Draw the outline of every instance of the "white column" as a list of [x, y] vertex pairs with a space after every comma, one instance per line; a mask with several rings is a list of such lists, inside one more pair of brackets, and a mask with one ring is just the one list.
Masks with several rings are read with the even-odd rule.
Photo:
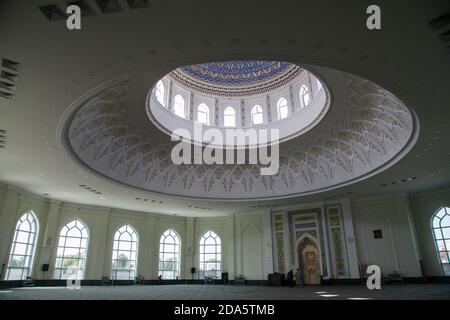
[[[46, 224], [44, 228], [42, 228], [43, 234], [41, 247], [38, 246], [39, 256], [39, 262], [37, 268], [35, 272], [39, 279], [48, 279], [52, 279], [53, 275], [54, 267], [54, 261], [52, 261], [52, 254], [57, 243], [58, 239], [58, 220], [61, 209], [61, 201], [54, 200], [50, 200]], [[49, 271], [44, 274], [41, 269], [42, 264], [49, 264], [50, 266]]]
[[2, 214], [0, 217], [0, 261], [1, 265], [5, 265], [2, 272], [0, 265], [1, 279], [3, 281], [9, 256], [9, 252], [17, 218], [18, 212], [20, 205], [20, 201], [18, 198], [16, 193], [8, 188], [7, 193], [4, 202], [2, 210]]
[[194, 262], [194, 230], [195, 218], [186, 218], [186, 232], [184, 261], [185, 268], [184, 269], [184, 276], [182, 273], [181, 278], [182, 279], [188, 279], [188, 280], [192, 279], [191, 268], [195, 267]]

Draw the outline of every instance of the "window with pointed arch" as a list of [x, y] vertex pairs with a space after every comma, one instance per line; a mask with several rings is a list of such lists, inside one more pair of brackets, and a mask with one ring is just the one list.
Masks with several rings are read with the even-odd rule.
[[227, 127], [235, 127], [236, 125], [236, 114], [234, 108], [233, 108], [230, 106], [228, 106], [224, 111], [224, 126]]
[[180, 274], [180, 239], [177, 233], [171, 229], [167, 229], [162, 235], [160, 239], [159, 262], [159, 266], [158, 275], [162, 277], [162, 279], [177, 279]]
[[201, 278], [212, 277], [221, 278], [221, 239], [215, 232], [210, 230], [205, 233], [200, 239], [200, 248], [199, 252], [200, 256], [199, 265], [199, 274]]
[[124, 225], [115, 232], [113, 243], [112, 266], [111, 273], [112, 279], [130, 280], [136, 278], [137, 266], [138, 235], [134, 228], [129, 225]]
[[16, 225], [14, 235], [12, 242], [5, 276], [5, 280], [21, 280], [26, 279], [27, 276], [31, 276], [34, 256], [39, 228], [37, 219], [35, 215], [31, 210], [20, 217]]
[[198, 106], [197, 113], [197, 120], [202, 123], [206, 125], [209, 125], [209, 109], [207, 105], [203, 103], [202, 103]]
[[322, 84], [319, 79], [316, 79], [317, 87], [317, 92], [319, 92], [322, 88]]
[[88, 230], [85, 224], [77, 218], [68, 223], [61, 229], [59, 237], [55, 263], [54, 276], [55, 279], [83, 279], [85, 271], [89, 236]]
[[156, 85], [155, 90], [155, 96], [157, 100], [160, 104], [164, 106], [164, 96], [165, 90], [163, 82], [160, 80], [159, 80]]
[[442, 207], [433, 215], [431, 223], [432, 228], [437, 252], [443, 269], [444, 275], [450, 276], [450, 207]]
[[178, 116], [182, 118], [185, 118], [185, 103], [183, 97], [180, 95], [176, 95], [174, 99], [174, 113]]
[[280, 120], [286, 118], [288, 115], [288, 106], [287, 99], [286, 99], [283, 97], [279, 99], [277, 103], [278, 117]]
[[309, 105], [310, 101], [310, 94], [309, 89], [306, 85], [302, 85], [300, 89], [300, 99], [302, 107], [305, 107]]
[[255, 105], [251, 110], [251, 115], [252, 125], [258, 125], [263, 123], [263, 111], [261, 106], [257, 105]]

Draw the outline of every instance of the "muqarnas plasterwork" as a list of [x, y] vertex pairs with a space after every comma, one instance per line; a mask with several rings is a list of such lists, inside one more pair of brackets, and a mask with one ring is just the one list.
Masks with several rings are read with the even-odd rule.
[[312, 236], [317, 239], [317, 234], [316, 230], [310, 230], [306, 231], [296, 231], [296, 240], [300, 239], [304, 234], [308, 234]]

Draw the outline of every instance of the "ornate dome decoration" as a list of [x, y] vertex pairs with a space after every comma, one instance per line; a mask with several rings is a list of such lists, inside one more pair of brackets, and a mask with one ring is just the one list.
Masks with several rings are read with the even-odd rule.
[[88, 99], [73, 113], [72, 120], [66, 126], [67, 144], [71, 152], [83, 163], [97, 173], [121, 183], [154, 192], [195, 198], [247, 200], [287, 197], [309, 194], [331, 189], [367, 178], [391, 166], [407, 153], [415, 142], [418, 133], [415, 115], [393, 94], [370, 81], [355, 75], [324, 68], [316, 68], [333, 93], [332, 107], [323, 121], [309, 132], [280, 146], [280, 168], [277, 174], [270, 176], [261, 176], [258, 165], [208, 165], [204, 164], [176, 165], [171, 161], [170, 154], [174, 143], [161, 138], [161, 133], [149, 132], [149, 124], [144, 125], [132, 117], [133, 105], [126, 102], [130, 95], [128, 91], [136, 87], [131, 79], [112, 85]]
[[[230, 128], [254, 129], [258, 130], [265, 129], [270, 131], [267, 137], [269, 145], [294, 138], [310, 130], [321, 121], [329, 110], [330, 102], [329, 91], [313, 73], [295, 64], [277, 61], [230, 61], [184, 66], [179, 68], [160, 79], [149, 93], [147, 100], [147, 114], [151, 122], [163, 132], [180, 137], [192, 143], [205, 145], [195, 133], [195, 126], [202, 122], [205, 130], [212, 128], [220, 131], [224, 137]], [[209, 86], [215, 86], [219, 90], [228, 90], [230, 96], [226, 97], [216, 94], [215, 89], [206, 91], [194, 86], [186, 86], [185, 82], [173, 77], [173, 74], [180, 72], [186, 74]], [[261, 145], [240, 140], [230, 148], [254, 147]], [[302, 103], [300, 94], [301, 88], [308, 88], [306, 95], [308, 103]], [[244, 96], [234, 95], [233, 90], [254, 94]], [[269, 90], [263, 94], [252, 90], [257, 87]], [[223, 140], [217, 146], [229, 148], [229, 144]], [[272, 129], [279, 131], [279, 138], [272, 136]], [[168, 88], [166, 95], [160, 93], [163, 88]]]
[[303, 70], [300, 66], [286, 62], [274, 61], [252, 61], [236, 61], [216, 62], [183, 66], [171, 72], [170, 77], [186, 87], [205, 94], [230, 97], [245, 96], [262, 94], [282, 86], [289, 82], [299, 74]]

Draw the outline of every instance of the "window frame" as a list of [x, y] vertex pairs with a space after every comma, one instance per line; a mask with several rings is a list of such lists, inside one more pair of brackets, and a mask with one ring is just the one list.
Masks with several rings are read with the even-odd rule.
[[[264, 123], [263, 108], [259, 105], [257, 104], [253, 106], [251, 110], [251, 122], [253, 126], [260, 125]], [[261, 122], [259, 123], [255, 123], [255, 118], [256, 116], [260, 116], [261, 118]]]
[[[185, 119], [187, 119], [186, 118], [185, 100], [181, 94], [177, 94], [174, 98], [173, 109], [173, 113], [179, 117]], [[182, 115], [177, 112], [177, 107], [183, 108], [182, 109], [183, 114]], [[178, 101], [180, 102], [177, 102]]]
[[[199, 241], [199, 277], [204, 279], [208, 272], [208, 276], [212, 274], [217, 278], [220, 279], [222, 270], [222, 240], [218, 233], [210, 229], [202, 234]], [[205, 257], [207, 253], [205, 252], [206, 246], [214, 246], [214, 252], [208, 254], [214, 254], [215, 260], [208, 263], [214, 264], [217, 268], [217, 264], [220, 267], [217, 269], [211, 269], [207, 270], [206, 266], [208, 262], [207, 262]], [[208, 238], [213, 238], [215, 245], [206, 245], [205, 243]], [[220, 250], [217, 250], [218, 246]], [[202, 251], [202, 246], [204, 248]]]
[[156, 85], [155, 88], [155, 97], [158, 102], [163, 106], [165, 106], [165, 88], [164, 84], [162, 80], [159, 80]]
[[[289, 114], [288, 102], [286, 98], [282, 97], [280, 97], [277, 102], [277, 106], [278, 118], [280, 120], [287, 118]], [[282, 118], [281, 108], [285, 108], [286, 110], [286, 115], [283, 117]], [[285, 102], [286, 103], [282, 105], [281, 102]]]
[[[450, 231], [450, 222], [448, 225], [442, 226], [442, 221], [446, 216], [450, 217], [450, 207], [445, 205], [439, 208], [432, 216], [430, 220], [430, 225], [435, 247], [436, 256], [441, 266], [442, 270], [444, 276], [450, 276], [450, 244], [450, 236], [445, 238], [444, 234], [443, 229]], [[439, 231], [441, 238], [436, 238], [436, 230], [440, 230]], [[447, 261], [448, 262], [443, 262], [442, 257], [443, 252]], [[440, 219], [438, 216], [443, 210], [444, 212], [443, 216]], [[442, 242], [444, 250], [439, 247], [439, 242]], [[435, 227], [435, 221], [439, 219], [438, 227]], [[447, 268], [444, 269], [444, 265], [447, 265]], [[445, 271], [447, 270], [447, 274]]]
[[[159, 243], [158, 262], [158, 277], [160, 276], [164, 279], [169, 279], [174, 280], [180, 277], [181, 271], [181, 239], [178, 233], [174, 229], [170, 228], [161, 234]], [[165, 270], [161, 268], [162, 264], [168, 262], [173, 263], [173, 261], [169, 261], [164, 258], [165, 254], [174, 255], [176, 259], [175, 260], [175, 269]], [[174, 238], [174, 251], [166, 251], [165, 247], [166, 245], [166, 239], [170, 237]], [[163, 277], [163, 273], [169, 271], [173, 275], [169, 278]], [[162, 254], [162, 259], [160, 258]], [[178, 245], [178, 249], [176, 248]], [[163, 250], [160, 249], [163, 248]]]
[[[111, 275], [112, 279], [127, 280], [133, 280], [137, 276], [138, 258], [139, 236], [136, 230], [129, 224], [125, 224], [116, 230], [114, 234], [113, 241], [112, 255], [111, 264]], [[129, 253], [130, 258], [126, 260], [126, 264], [133, 263], [134, 267], [132, 268], [120, 268], [114, 267], [114, 263], [118, 261], [120, 252], [125, 252]], [[128, 272], [128, 278], [119, 277], [118, 279], [117, 275], [118, 271], [124, 272]], [[121, 248], [121, 243], [125, 242], [130, 243], [130, 249], [128, 250]], [[125, 240], [120, 238], [127, 233], [131, 236], [131, 240]], [[130, 259], [132, 258], [134, 252], [134, 259]], [[117, 242], [117, 248], [115, 247]], [[134, 243], [134, 249], [132, 248]], [[120, 230], [125, 229], [122, 231]]]
[[[53, 279], [75, 279], [80, 280], [84, 279], [87, 263], [89, 243], [90, 234], [89, 229], [87, 225], [84, 221], [79, 218], [75, 218], [70, 220], [62, 226], [59, 233], [58, 240], [56, 248], [55, 261], [53, 273]], [[73, 274], [68, 277], [62, 276], [66, 273], [63, 273], [64, 267], [64, 261], [70, 259], [78, 260], [77, 268], [65, 268], [68, 269], [73, 269], [77, 270], [74, 278]], [[78, 251], [84, 250], [84, 257], [78, 258], [70, 258], [70, 256], [65, 256], [66, 248], [73, 249], [78, 249]], [[80, 243], [78, 247], [67, 246], [67, 238], [71, 238], [80, 239]], [[72, 228], [76, 228], [80, 231], [81, 235], [80, 237], [66, 236]], [[60, 246], [61, 237], [64, 237], [64, 246]], [[63, 252], [62, 255], [58, 255], [59, 248], [63, 248]], [[61, 267], [57, 267], [57, 263], [58, 259], [61, 259]], [[68, 228], [67, 229], [64, 236], [62, 233], [64, 228]], [[74, 226], [70, 227], [67, 226], [73, 222], [75, 222]], [[86, 232], [86, 237], [83, 236], [83, 230], [87, 231]], [[83, 248], [82, 243], [84, 239], [86, 244]], [[78, 228], [78, 224], [81, 224], [82, 228]], [[56, 275], [59, 269], [59, 276]], [[80, 265], [80, 260], [82, 261], [81, 266]]]
[[[31, 210], [27, 211], [18, 218], [15, 227], [13, 237], [10, 242], [10, 247], [6, 269], [4, 277], [4, 280], [23, 280], [32, 275], [33, 267], [39, 233], [39, 222], [35, 213]], [[12, 267], [11, 265], [13, 260], [12, 259], [17, 256], [24, 257], [24, 262], [22, 267]], [[12, 269], [21, 269], [21, 274], [20, 278], [15, 278], [11, 279], [10, 277]], [[16, 252], [17, 244], [21, 245], [25, 245], [25, 254], [19, 254]], [[27, 242], [22, 242], [18, 241], [18, 237], [20, 236], [19, 232], [27, 234]], [[28, 231], [20, 229], [25, 222], [30, 223], [30, 230]], [[33, 239], [30, 243], [30, 237], [33, 236]], [[26, 262], [28, 258], [28, 264]], [[24, 218], [23, 222], [21, 220]], [[26, 273], [23, 272], [26, 270]]]
[[[209, 106], [204, 103], [202, 103], [198, 105], [197, 110], [197, 121], [205, 125], [209, 125], [210, 121], [209, 116]], [[199, 114], [201, 113], [205, 114], [206, 123], [199, 120]], [[204, 110], [200, 110], [201, 108], [205, 108]]]
[[[301, 105], [303, 108], [307, 107], [311, 102], [311, 96], [309, 88], [306, 84], [303, 84], [300, 89], [299, 94], [300, 92], [300, 97]], [[308, 100], [306, 103], [305, 100], [305, 96], [308, 96]]]
[[[224, 109], [223, 113], [224, 119], [224, 127], [236, 127], [236, 111], [232, 106], [228, 106]], [[232, 117], [232, 119], [233, 125], [231, 125], [227, 124], [227, 120], [225, 119]], [[227, 114], [227, 110], [231, 110], [231, 113]]]

